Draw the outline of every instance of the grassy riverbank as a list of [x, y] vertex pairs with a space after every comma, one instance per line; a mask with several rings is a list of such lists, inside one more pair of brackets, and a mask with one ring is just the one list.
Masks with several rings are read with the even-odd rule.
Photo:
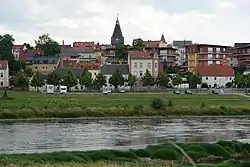
[[[184, 95], [140, 93], [132, 94], [111, 94], [107, 95], [99, 94], [69, 94], [65, 95], [55, 94], [50, 95], [33, 92], [13, 92], [9, 91], [8, 95], [12, 100], [0, 100], [0, 119], [5, 119], [10, 118], [14, 119], [21, 118], [50, 118], [54, 117], [63, 118], [89, 117], [118, 116], [157, 116], [180, 115], [245, 115], [250, 113], [249, 98], [236, 95], [216, 95], [206, 94]], [[157, 111], [153, 110], [150, 105], [154, 98], [162, 99], [166, 106], [165, 108]], [[172, 106], [168, 105], [171, 100]]]
[[[55, 166], [58, 167], [65, 167], [70, 164], [74, 167], [84, 166], [94, 167], [103, 164], [100, 166], [115, 167], [139, 166], [158, 167], [165, 166], [166, 162], [169, 162], [173, 164], [179, 164], [180, 167], [189, 167], [190, 161], [187, 156], [189, 156], [195, 164], [201, 167], [240, 167], [244, 164], [250, 166], [250, 162], [240, 161], [242, 159], [250, 159], [250, 144], [245, 144], [234, 141], [222, 141], [215, 144], [201, 143], [189, 143], [173, 144], [169, 143], [153, 146], [149, 146], [145, 149], [121, 151], [115, 150], [105, 150], [81, 152], [60, 152], [54, 153], [32, 154], [1, 155], [0, 156], [0, 166], [8, 166], [12, 165], [21, 166], [37, 165], [41, 167]], [[209, 164], [218, 164], [216, 165], [207, 165]]]

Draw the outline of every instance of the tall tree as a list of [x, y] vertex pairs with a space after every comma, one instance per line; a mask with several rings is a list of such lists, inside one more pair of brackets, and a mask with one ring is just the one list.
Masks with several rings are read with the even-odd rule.
[[241, 75], [245, 72], [246, 68], [244, 64], [240, 64], [238, 68], [237, 70], [236, 68], [235, 74], [239, 73]]
[[146, 72], [143, 76], [142, 78], [143, 86], [147, 86], [147, 90], [149, 90], [149, 86], [153, 86], [154, 84], [154, 79], [149, 71], [150, 70], [146, 70]]
[[35, 48], [37, 48], [43, 50], [45, 55], [55, 55], [60, 53], [60, 48], [59, 43], [52, 39], [49, 35], [50, 34], [44, 34], [40, 36], [39, 36], [38, 40], [35, 40], [35, 44], [36, 44]]
[[116, 45], [115, 48], [115, 53], [116, 57], [117, 57], [122, 60], [127, 60], [128, 56], [129, 45], [125, 45], [119, 44], [120, 45]]
[[145, 49], [145, 45], [142, 39], [140, 38], [136, 38], [138, 39], [134, 39], [132, 43], [132, 45], [133, 49], [138, 50], [142, 50], [144, 47]]
[[161, 87], [167, 87], [169, 83], [170, 80], [167, 74], [163, 72], [161, 73], [159, 73], [156, 80], [156, 84], [160, 86]]
[[85, 71], [82, 75], [80, 79], [80, 84], [85, 86], [86, 89], [87, 87], [87, 89], [93, 85], [93, 81], [92, 74], [87, 70], [85, 70]]
[[25, 68], [24, 72], [28, 77], [32, 77], [34, 74], [34, 73], [32, 69], [33, 68], [28, 67], [26, 68]]
[[60, 85], [61, 78], [60, 77], [54, 70], [53, 73], [52, 71], [49, 75], [48, 73], [47, 80], [47, 84], [50, 84], [56, 86]]
[[137, 79], [135, 75], [129, 74], [128, 79], [128, 86], [129, 84], [131, 91], [132, 89], [132, 87], [133, 89], [137, 81]]
[[178, 84], [178, 86], [182, 84], [183, 84], [183, 80], [181, 76], [180, 75], [176, 75], [172, 80], [172, 84], [175, 86], [177, 86]]
[[23, 46], [26, 47], [27, 50], [33, 50], [35, 48], [28, 43], [24, 43]]
[[39, 89], [39, 88], [45, 85], [45, 79], [43, 75], [39, 72], [37, 71], [33, 76], [31, 80], [30, 86], [31, 84], [31, 86], [36, 88], [38, 93]]
[[189, 88], [192, 89], [196, 89], [197, 88], [197, 84], [201, 84], [202, 80], [202, 79], [199, 75], [195, 74], [190, 74], [192, 75], [188, 75], [187, 79], [189, 84]]
[[70, 90], [70, 88], [77, 85], [78, 83], [77, 77], [75, 75], [72, 70], [69, 70], [64, 76], [63, 81], [63, 83], [66, 87], [67, 85], [68, 90]]
[[106, 85], [106, 80], [104, 75], [100, 73], [96, 76], [96, 79], [94, 81], [94, 85], [98, 87], [100, 90], [102, 87], [102, 86]]
[[29, 83], [29, 80], [27, 76], [24, 72], [19, 72], [16, 77], [14, 83], [15, 86], [19, 87], [23, 90], [28, 87]]
[[122, 75], [121, 71], [118, 69], [116, 69], [116, 70], [109, 79], [109, 84], [113, 85], [115, 88], [115, 89], [119, 88], [117, 87], [120, 86], [124, 85], [125, 81], [124, 77]]

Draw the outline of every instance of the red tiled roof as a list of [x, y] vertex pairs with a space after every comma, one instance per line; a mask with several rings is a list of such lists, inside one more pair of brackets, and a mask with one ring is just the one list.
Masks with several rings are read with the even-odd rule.
[[0, 63], [0, 69], [7, 69], [8, 65], [8, 61], [6, 60], [1, 60]]
[[144, 43], [146, 47], [158, 47], [160, 42], [162, 41], [154, 41], [148, 40], [150, 41], [143, 41], [143, 43]]
[[13, 44], [12, 49], [22, 49], [23, 47], [23, 45], [14, 45]]
[[153, 59], [153, 58], [150, 54], [149, 52], [145, 51], [129, 51], [128, 54], [129, 52], [130, 59]]
[[35, 56], [35, 55], [39, 54], [43, 55], [44, 53], [44, 51], [42, 50], [27, 50], [25, 51], [21, 49], [19, 52], [19, 60], [22, 61], [26, 61], [27, 57], [31, 56]]
[[91, 42], [75, 42], [73, 43], [73, 47], [77, 47], [81, 48], [85, 50], [86, 49], [94, 49], [95, 47], [95, 45], [93, 41]]
[[197, 73], [202, 76], [219, 76], [217, 77], [221, 76], [223, 77], [224, 76], [234, 76], [234, 70], [230, 67], [226, 65], [217, 65], [215, 66], [198, 66], [194, 69], [196, 73]]
[[99, 70], [101, 66], [101, 63], [87, 62], [77, 62], [76, 67], [77, 68], [85, 68], [89, 70]]
[[[63, 68], [75, 68], [77, 63], [77, 60], [63, 60]], [[60, 61], [60, 63], [61, 63], [61, 62]], [[60, 66], [60, 65], [59, 64], [59, 66]]]

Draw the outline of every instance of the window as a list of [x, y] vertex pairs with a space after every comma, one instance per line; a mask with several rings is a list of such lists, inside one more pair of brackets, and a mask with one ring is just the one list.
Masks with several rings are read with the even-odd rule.
[[157, 63], [155, 63], [155, 68], [157, 68]]
[[208, 65], [212, 65], [213, 63], [213, 61], [208, 61]]
[[1, 82], [1, 86], [3, 86], [3, 82]]
[[134, 63], [134, 68], [137, 68], [137, 63]]
[[46, 66], [45, 68], [47, 69], [49, 67]]
[[42, 68], [44, 69], [44, 65]]
[[223, 48], [223, 52], [227, 51], [226, 50], [226, 48]]
[[3, 73], [1, 73], [1, 77], [3, 77]]
[[143, 68], [143, 63], [140, 63], [140, 68]]
[[37, 69], [36, 65], [35, 68], [36, 69]]
[[160, 50], [160, 55], [167, 55], [167, 50]]
[[220, 48], [216, 48], [216, 53], [220, 53]]
[[232, 80], [231, 76], [230, 79], [231, 80]]
[[143, 76], [143, 72], [141, 70], [140, 72], [140, 77], [142, 77]]
[[215, 78], [214, 76], [214, 80], [217, 80], [216, 76]]
[[212, 54], [208, 54], [208, 60], [212, 60], [213, 56]]
[[151, 63], [148, 63], [148, 67], [146, 68], [151, 69]]
[[218, 54], [216, 54], [216, 59], [219, 59], [220, 57], [220, 55]]
[[200, 53], [203, 53], [204, 52], [204, 48], [200, 48]]
[[206, 80], [208, 80], [208, 77], [206, 77]]
[[210, 48], [208, 48], [208, 53], [213, 53], [213, 48], [208, 47]]
[[54, 69], [56, 69], [56, 66], [54, 66]]
[[216, 65], [219, 65], [220, 63], [220, 61], [216, 61]]

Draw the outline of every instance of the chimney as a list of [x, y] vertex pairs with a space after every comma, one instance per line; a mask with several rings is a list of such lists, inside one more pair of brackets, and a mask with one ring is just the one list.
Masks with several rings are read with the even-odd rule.
[[62, 46], [64, 46], [64, 40], [62, 40]]

